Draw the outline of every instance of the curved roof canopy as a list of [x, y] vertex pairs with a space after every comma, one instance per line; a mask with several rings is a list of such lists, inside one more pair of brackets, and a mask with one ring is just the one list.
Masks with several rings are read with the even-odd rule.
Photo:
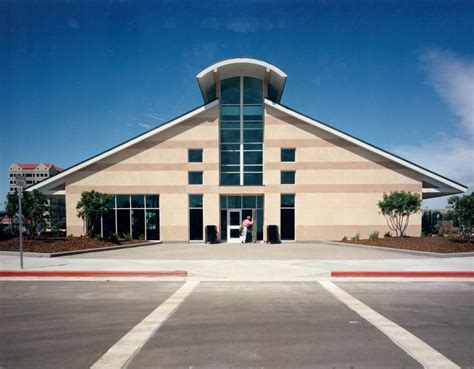
[[219, 85], [218, 81], [228, 78], [243, 75], [258, 78], [264, 80], [265, 97], [272, 101], [279, 103], [282, 95], [287, 76], [282, 70], [271, 64], [260, 60], [249, 58], [236, 58], [222, 61], [214, 64], [201, 71], [197, 76], [198, 83], [205, 102], [206, 104], [218, 97], [216, 86]]

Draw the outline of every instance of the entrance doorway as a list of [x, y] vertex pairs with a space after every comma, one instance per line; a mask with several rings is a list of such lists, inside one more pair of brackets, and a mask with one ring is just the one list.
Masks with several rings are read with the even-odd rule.
[[240, 226], [242, 219], [242, 209], [227, 209], [227, 224], [228, 224], [227, 228], [228, 242], [232, 243], [236, 243], [240, 242]]
[[220, 237], [223, 242], [240, 242], [240, 226], [243, 220], [248, 216], [252, 217], [254, 220], [254, 225], [252, 228], [252, 232], [248, 237], [254, 241], [263, 241], [264, 215], [264, 195], [220, 195]]

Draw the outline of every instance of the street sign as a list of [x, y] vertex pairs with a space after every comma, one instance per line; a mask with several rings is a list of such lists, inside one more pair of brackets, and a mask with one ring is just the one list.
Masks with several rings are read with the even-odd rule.
[[26, 177], [22, 175], [17, 175], [19, 176], [15, 176], [15, 182], [17, 187], [21, 187], [21, 188], [26, 186]]

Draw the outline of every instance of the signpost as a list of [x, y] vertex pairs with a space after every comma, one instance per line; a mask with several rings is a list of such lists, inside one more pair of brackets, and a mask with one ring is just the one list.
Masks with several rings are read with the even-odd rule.
[[26, 180], [24, 176], [16, 176], [16, 181], [19, 205], [19, 228], [20, 250], [20, 261], [21, 269], [23, 269], [23, 228], [22, 207], [22, 195], [23, 189], [26, 185]]

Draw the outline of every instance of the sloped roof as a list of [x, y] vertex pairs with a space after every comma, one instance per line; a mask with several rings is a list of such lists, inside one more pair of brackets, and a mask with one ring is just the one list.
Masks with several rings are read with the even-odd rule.
[[205, 105], [201, 106], [173, 119], [147, 131], [111, 148], [100, 153], [61, 171], [58, 173], [42, 181], [32, 185], [27, 188], [27, 191], [38, 189], [50, 188], [58, 185], [60, 180], [69, 175], [96, 162], [114, 154], [126, 148], [136, 144], [156, 134], [174, 126], [195, 116], [218, 105], [218, 99]]
[[[327, 124], [303, 114], [283, 105], [265, 99], [265, 104], [302, 121], [317, 127], [336, 136], [344, 139], [354, 144], [395, 162], [403, 166], [421, 174], [423, 176], [423, 180], [431, 184], [435, 184], [434, 190], [436, 188], [439, 190], [437, 196], [440, 196], [465, 192], [467, 190], [467, 186], [452, 180], [439, 174], [418, 165], [412, 162], [366, 142], [351, 135], [337, 129]], [[435, 192], [430, 196], [427, 197], [437, 197]], [[425, 191], [429, 193], [433, 191]]]
[[[369, 151], [379, 155], [395, 162], [422, 175], [423, 181], [432, 185], [432, 187], [423, 190], [425, 198], [461, 193], [466, 191], [467, 187], [461, 184], [439, 174], [429, 170], [380, 148], [339, 130], [327, 124], [295, 111], [290, 108], [265, 98], [265, 104], [280, 111], [346, 140]], [[38, 183], [30, 186], [27, 190], [51, 188], [59, 185], [61, 180], [70, 174], [146, 139], [151, 136], [181, 123], [201, 113], [218, 105], [218, 99], [214, 101], [190, 111], [180, 116], [114, 147], [95, 156], [89, 158], [61, 172]]]

